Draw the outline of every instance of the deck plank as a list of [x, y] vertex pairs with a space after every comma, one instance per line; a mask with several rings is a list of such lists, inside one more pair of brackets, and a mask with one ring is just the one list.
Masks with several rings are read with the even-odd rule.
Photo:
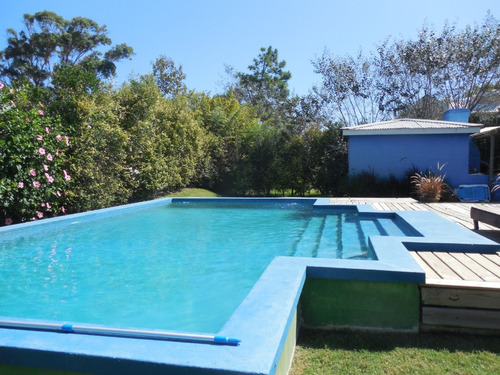
[[420, 266], [425, 272], [426, 276], [426, 278], [437, 279], [441, 279], [439, 275], [432, 269], [420, 255], [420, 253], [416, 252], [411, 252], [411, 254]]
[[426, 285], [421, 288], [422, 301], [424, 305], [431, 306], [440, 306], [464, 308], [470, 308], [472, 307], [482, 309], [495, 309], [500, 310], [500, 289], [474, 288], [444, 286], [428, 286]]
[[452, 253], [452, 256], [457, 259], [469, 268], [473, 272], [478, 276], [484, 281], [489, 281], [494, 282], [498, 281], [496, 276], [476, 262], [465, 253]]
[[484, 268], [491, 276], [491, 280], [489, 279], [485, 281], [487, 281], [500, 282], [500, 267], [496, 267], [496, 265], [491, 262], [486, 258], [481, 255], [483, 254], [475, 253], [467, 253], [466, 255], [474, 262]]
[[455, 309], [439, 307], [424, 307], [422, 309], [422, 322], [429, 325], [458, 327], [469, 328], [493, 329], [500, 330], [500, 310], [494, 310], [470, 309], [459, 308]]
[[464, 280], [477, 281], [482, 281], [483, 279], [478, 276], [459, 260], [450, 253], [442, 252], [434, 252], [433, 254], [449, 267], [456, 273], [459, 275], [460, 279]]
[[442, 279], [463, 280], [463, 279], [432, 252], [420, 252], [419, 254], [421, 257], [434, 272]]
[[380, 210], [382, 211], [384, 210], [382, 206], [377, 202], [373, 202], [375, 203], [371, 203], [371, 204], [376, 210]]
[[494, 263], [498, 266], [500, 267], [500, 257], [499, 253], [495, 253], [497, 254], [482, 254], [485, 258]]

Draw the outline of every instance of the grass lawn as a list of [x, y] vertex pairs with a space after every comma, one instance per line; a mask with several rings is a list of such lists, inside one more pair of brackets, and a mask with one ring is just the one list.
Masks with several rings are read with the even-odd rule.
[[215, 197], [219, 196], [217, 194], [205, 189], [195, 188], [185, 188], [169, 195], [166, 197]]
[[500, 374], [500, 337], [479, 336], [462, 334], [436, 333], [405, 334], [387, 333], [331, 332], [308, 330], [301, 329], [290, 375], [345, 374], [449, 374], [457, 375]]

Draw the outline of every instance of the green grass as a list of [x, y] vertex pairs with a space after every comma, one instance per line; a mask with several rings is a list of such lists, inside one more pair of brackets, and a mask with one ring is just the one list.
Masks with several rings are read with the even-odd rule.
[[461, 334], [439, 333], [402, 334], [390, 333], [328, 332], [302, 329], [299, 337], [290, 375], [345, 374], [430, 374], [450, 374], [457, 375], [500, 374], [500, 337], [477, 336]]
[[281, 191], [283, 190], [271, 190], [270, 195], [270, 196], [275, 197], [293, 197], [291, 198], [298, 197], [322, 197], [320, 190], [312, 189], [308, 191], [303, 195], [298, 195], [296, 192], [293, 196], [291, 190]]
[[186, 188], [176, 192], [169, 195], [167, 196], [170, 197], [216, 197], [219, 196], [215, 193], [205, 189], [195, 188]]

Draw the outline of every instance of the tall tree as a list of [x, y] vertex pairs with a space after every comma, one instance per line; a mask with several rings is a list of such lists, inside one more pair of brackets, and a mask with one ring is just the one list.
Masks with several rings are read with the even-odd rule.
[[272, 119], [279, 123], [283, 121], [286, 116], [289, 95], [288, 82], [291, 77], [291, 73], [284, 70], [287, 62], [278, 60], [278, 51], [270, 46], [267, 48], [261, 48], [261, 53], [254, 59], [254, 63], [248, 67], [251, 73], [244, 73], [240, 72], [236, 73], [237, 83], [234, 89], [235, 94], [239, 101], [247, 103], [255, 107], [257, 111], [257, 115], [264, 121]]
[[418, 39], [414, 41], [399, 40], [391, 44], [387, 41], [379, 46], [375, 62], [380, 77], [379, 88], [383, 94], [381, 105], [388, 110], [416, 112], [419, 117], [428, 118], [435, 117], [435, 102], [442, 101], [450, 108], [466, 108], [472, 111], [480, 110], [480, 105], [489, 87], [500, 81], [500, 23], [489, 13], [485, 18], [482, 25], [468, 26], [462, 31], [453, 26], [446, 25], [440, 33], [436, 33], [432, 28], [425, 26], [420, 30]]
[[86, 62], [92, 62], [97, 72], [103, 77], [108, 78], [114, 75], [116, 70], [115, 62], [125, 58], [129, 58], [133, 53], [133, 49], [125, 44], [117, 45], [103, 53], [98, 49], [104, 46], [111, 45], [111, 40], [107, 35], [106, 26], [100, 26], [95, 22], [89, 19], [81, 17], [76, 17], [70, 20], [66, 20], [52, 11], [42, 11], [32, 15], [24, 14], [24, 24], [25, 30], [18, 32], [12, 29], [8, 29], [8, 46], [0, 54], [2, 61], [0, 65], [0, 77], [13, 83], [17, 81], [26, 81], [38, 87], [45, 86], [50, 82], [54, 69], [63, 66], [72, 66]]
[[500, 83], [500, 22], [488, 13], [484, 20], [482, 25], [467, 26], [463, 31], [456, 30], [456, 28], [447, 26], [443, 29], [442, 38], [444, 47], [447, 54], [444, 69], [440, 71], [442, 84], [441, 93], [451, 108], [467, 108], [473, 111], [479, 110], [484, 97], [489, 91], [489, 86]]
[[343, 58], [334, 56], [328, 51], [324, 51], [322, 56], [313, 62], [315, 72], [321, 74], [322, 82], [320, 86], [314, 88], [314, 92], [323, 103], [325, 108], [330, 112], [330, 118], [348, 125], [355, 125], [387, 119], [387, 115], [380, 106], [380, 93], [376, 90], [377, 78], [376, 71], [370, 59], [364, 56], [361, 51], [356, 57], [347, 56]]
[[489, 13], [481, 25], [468, 26], [463, 30], [458, 30], [456, 26], [446, 25], [440, 33], [424, 24], [416, 40], [397, 40], [392, 42], [388, 39], [378, 45], [376, 54], [366, 57], [360, 53], [355, 57], [338, 57], [326, 52], [313, 63], [315, 69], [322, 77], [322, 84], [314, 90], [316, 96], [322, 100], [332, 120], [341, 121], [348, 125], [352, 125], [383, 120], [396, 116], [436, 119], [441, 117], [443, 111], [448, 108], [467, 108], [473, 112], [480, 109], [492, 86], [500, 81], [500, 23]]
[[162, 93], [166, 97], [173, 97], [177, 95], [185, 93], [187, 90], [185, 83], [186, 76], [183, 71], [182, 66], [176, 67], [174, 62], [172, 59], [162, 55], [153, 62], [152, 61], [153, 74], [156, 83]]

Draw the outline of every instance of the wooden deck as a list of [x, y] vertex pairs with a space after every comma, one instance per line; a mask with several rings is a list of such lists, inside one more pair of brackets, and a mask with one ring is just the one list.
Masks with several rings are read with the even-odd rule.
[[[500, 253], [489, 254], [439, 252], [411, 252], [412, 255], [426, 273], [426, 283], [420, 286], [422, 313], [422, 327], [445, 327], [473, 329], [480, 329], [500, 333]], [[474, 223], [470, 216], [471, 207], [496, 207], [500, 208], [500, 204], [486, 203], [421, 203], [410, 198], [332, 198], [330, 204], [371, 204], [376, 210], [388, 211], [432, 211], [469, 229], [474, 230]], [[493, 226], [479, 222], [479, 229], [474, 232], [500, 243], [500, 230]]]

